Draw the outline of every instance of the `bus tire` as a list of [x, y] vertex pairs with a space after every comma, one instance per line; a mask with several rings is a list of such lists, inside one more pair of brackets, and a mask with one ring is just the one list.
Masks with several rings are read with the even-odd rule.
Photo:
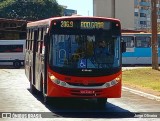
[[37, 91], [35, 87], [34, 88], [34, 84], [33, 86], [31, 82], [30, 83], [30, 92], [33, 94], [37, 94]]
[[97, 102], [99, 107], [103, 107], [104, 108], [107, 102], [107, 98], [97, 98]]
[[43, 100], [44, 104], [49, 105], [51, 104], [52, 100], [52, 98], [47, 96], [44, 94], [43, 95]]
[[15, 60], [13, 63], [14, 68], [18, 69], [19, 68], [21, 67], [21, 62], [19, 60]]

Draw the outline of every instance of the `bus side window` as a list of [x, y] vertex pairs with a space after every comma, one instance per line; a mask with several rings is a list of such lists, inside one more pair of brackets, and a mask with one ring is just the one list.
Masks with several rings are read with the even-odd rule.
[[27, 35], [26, 44], [26, 48], [28, 51], [29, 47], [29, 43], [30, 33], [30, 29], [27, 30]]
[[46, 33], [46, 28], [43, 28], [43, 34], [42, 39], [44, 42], [44, 37]]
[[38, 31], [38, 41], [37, 45], [38, 53], [40, 53], [40, 47], [41, 37], [40, 39], [41, 33], [41, 28], [39, 28]]
[[146, 47], [151, 47], [151, 37], [147, 37], [146, 40]]
[[126, 48], [133, 48], [135, 46], [134, 37], [132, 36], [123, 36], [122, 38], [125, 43], [126, 41]]
[[26, 41], [26, 48], [28, 51], [28, 38]]
[[29, 50], [32, 50], [32, 42], [33, 34], [33, 30], [30, 30], [30, 34], [29, 43]]
[[0, 49], [1, 47], [0, 52], [4, 53], [8, 53], [19, 52], [23, 52], [23, 45], [0, 45]]
[[33, 52], [34, 46], [34, 30], [32, 30], [31, 43], [31, 49]]
[[1, 53], [5, 52], [6, 46], [4, 45], [0, 45], [0, 53]]
[[3, 45], [3, 51], [2, 52], [6, 53], [11, 52], [10, 47], [12, 45]]
[[[39, 44], [40, 39], [39, 41], [39, 33], [40, 35], [39, 31], [40, 31], [38, 27], [37, 34], [37, 41]], [[37, 44], [37, 51], [39, 54], [39, 46]]]
[[[35, 51], [38, 52], [38, 30], [36, 29], [32, 31], [35, 32], [33, 34], [34, 38], [33, 36], [33, 47], [32, 50], [34, 47], [35, 46]], [[35, 43], [36, 45], [34, 45]]]
[[32, 42], [33, 41], [29, 40], [29, 50], [33, 49], [32, 48]]
[[136, 37], [136, 47], [141, 47], [146, 48], [151, 46], [151, 38], [149, 37]]
[[45, 28], [39, 28], [38, 36], [37, 47], [37, 52], [41, 54], [42, 54], [42, 47], [44, 43], [44, 38], [45, 32]]
[[39, 45], [40, 44], [39, 46], [40, 48], [40, 52], [42, 55], [42, 47], [44, 44], [44, 38], [45, 32], [45, 28], [42, 28], [41, 30], [40, 41]]
[[14, 45], [13, 47], [12, 45], [11, 51], [14, 52], [23, 52], [23, 45]]
[[42, 49], [43, 39], [43, 28], [41, 28], [39, 29], [38, 42], [38, 53], [42, 54], [40, 53], [42, 53]]

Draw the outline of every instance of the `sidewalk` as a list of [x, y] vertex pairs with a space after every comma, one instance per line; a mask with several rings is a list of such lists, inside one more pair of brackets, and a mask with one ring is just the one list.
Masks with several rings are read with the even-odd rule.
[[122, 90], [131, 92], [132, 93], [139, 95], [143, 97], [144, 97], [158, 101], [160, 101], [160, 96], [158, 96], [144, 92], [143, 92], [139, 90], [134, 89], [123, 86], [122, 89]]
[[[160, 92], [147, 88], [139, 87], [141, 86], [136, 86], [125, 84], [124, 83], [122, 89], [126, 91], [128, 91], [135, 94], [142, 96], [147, 98], [152, 99], [159, 101], [160, 101]], [[130, 70], [144, 68], [152, 68], [150, 66], [148, 67], [122, 67], [122, 71]], [[122, 82], [123, 84], [123, 79]]]

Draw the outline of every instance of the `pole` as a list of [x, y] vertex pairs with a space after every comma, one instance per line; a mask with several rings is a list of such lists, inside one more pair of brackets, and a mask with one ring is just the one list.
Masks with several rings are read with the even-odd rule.
[[152, 69], [158, 70], [158, 65], [159, 67], [158, 62], [158, 45], [157, 38], [158, 40], [157, 35], [157, 9], [156, 4], [157, 6], [157, 0], [151, 0], [152, 10]]
[[115, 18], [116, 17], [115, 12], [116, 12], [115, 7], [116, 7], [115, 4], [115, 0], [112, 0], [112, 18]]

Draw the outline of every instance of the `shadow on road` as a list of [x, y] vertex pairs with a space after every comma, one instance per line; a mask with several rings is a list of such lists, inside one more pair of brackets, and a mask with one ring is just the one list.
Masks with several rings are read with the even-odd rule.
[[[127, 110], [108, 102], [105, 106], [106, 107], [101, 107], [97, 105], [96, 100], [92, 99], [87, 99], [69, 98], [60, 98], [51, 100], [49, 104], [44, 104], [43, 101], [43, 97], [41, 94], [37, 93], [36, 95], [32, 95], [38, 100], [42, 103], [52, 112], [54, 117], [59, 117], [76, 118], [132, 118], [136, 115], [135, 114]], [[28, 90], [29, 92], [29, 89]]]

